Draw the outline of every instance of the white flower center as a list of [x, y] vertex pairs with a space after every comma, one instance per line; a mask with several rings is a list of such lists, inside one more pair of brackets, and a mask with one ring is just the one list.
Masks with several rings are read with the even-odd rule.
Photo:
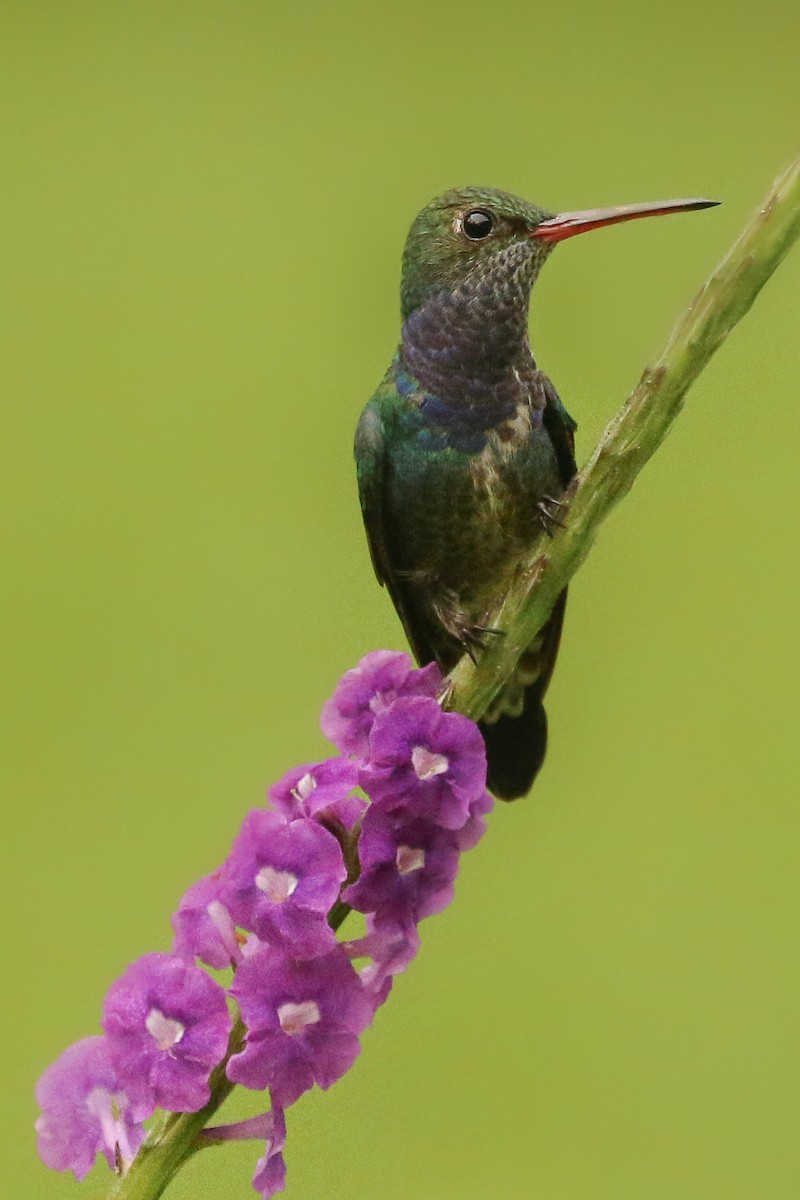
[[147, 1030], [153, 1038], [160, 1050], [168, 1050], [181, 1041], [186, 1028], [177, 1020], [167, 1017], [157, 1009], [153, 1007], [148, 1014], [145, 1024]]
[[278, 1018], [283, 1031], [292, 1036], [302, 1032], [305, 1027], [319, 1022], [321, 1018], [320, 1010], [316, 1002], [311, 1000], [298, 1003], [287, 1003], [280, 1006], [277, 1011]]
[[293, 790], [297, 798], [302, 802], [308, 800], [313, 793], [317, 786], [317, 782], [313, 774], [308, 772], [299, 779]]
[[110, 1093], [107, 1089], [100, 1087], [91, 1090], [85, 1098], [86, 1107], [99, 1123], [103, 1137], [104, 1144], [114, 1157], [120, 1159], [127, 1170], [134, 1157], [129, 1141], [123, 1113], [128, 1107], [127, 1097], [123, 1094]]
[[252, 957], [260, 948], [266, 944], [253, 933], [250, 933], [245, 936], [241, 946], [242, 957], [245, 959]]
[[433, 752], [422, 746], [415, 746], [412, 751], [411, 757], [412, 765], [417, 776], [421, 780], [425, 780], [448, 771], [449, 761], [446, 756]]
[[259, 871], [255, 877], [256, 886], [263, 892], [272, 903], [279, 905], [283, 904], [296, 890], [299, 881], [297, 877], [287, 871], [280, 871], [266, 865]]
[[396, 858], [396, 863], [399, 873], [402, 875], [408, 874], [423, 867], [425, 863], [425, 852], [423, 849], [415, 848], [405, 845], [401, 845], [397, 847]]
[[115, 1118], [114, 1108], [117, 1098], [104, 1087], [95, 1087], [86, 1095], [85, 1104], [91, 1114], [101, 1121], [106, 1117]]
[[231, 956], [232, 960], [236, 960], [240, 954], [236, 936], [235, 926], [228, 911], [219, 901], [215, 900], [209, 903], [206, 908], [209, 919], [219, 935], [226, 950]]

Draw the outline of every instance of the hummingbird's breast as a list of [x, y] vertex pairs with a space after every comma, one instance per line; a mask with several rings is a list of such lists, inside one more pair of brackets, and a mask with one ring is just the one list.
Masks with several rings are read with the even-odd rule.
[[556, 494], [561, 487], [556, 457], [543, 422], [543, 408], [526, 384], [524, 371], [514, 370], [490, 402], [454, 405], [427, 396], [405, 414], [403, 435], [394, 443], [389, 483], [392, 553], [398, 571], [416, 591], [420, 602], [439, 620], [443, 606], [451, 605], [462, 619], [479, 625], [492, 603], [512, 580], [521, 557], [541, 528], [537, 504], [545, 494]]

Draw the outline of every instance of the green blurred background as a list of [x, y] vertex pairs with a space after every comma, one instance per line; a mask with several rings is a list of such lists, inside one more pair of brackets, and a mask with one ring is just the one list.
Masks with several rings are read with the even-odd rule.
[[[79, 1186], [39, 1166], [32, 1136], [34, 1079], [66, 1044], [95, 1030], [104, 989], [134, 956], [169, 944], [168, 916], [186, 885], [218, 863], [245, 812], [289, 765], [325, 754], [316, 714], [340, 673], [372, 647], [404, 645], [390, 602], [370, 573], [350, 456], [354, 422], [396, 346], [400, 247], [412, 216], [431, 195], [453, 184], [490, 182], [558, 209], [703, 193], [725, 201], [713, 212], [607, 230], [558, 249], [534, 292], [533, 347], [578, 421], [581, 460], [667, 334], [672, 322], [798, 145], [800, 16], [794, 1], [528, 4], [446, 3], [29, 3], [4, 4], [0, 53], [2, 132], [2, 666], [4, 954], [4, 1189], [9, 1196], [100, 1199], [110, 1180], [104, 1169]], [[575, 585], [549, 706], [552, 734], [548, 764], [530, 800], [495, 812], [487, 839], [465, 863], [454, 907], [424, 927], [423, 951], [366, 1038], [360, 1063], [332, 1092], [307, 1096], [290, 1115], [289, 1199], [540, 1197], [552, 1200], [779, 1200], [800, 1195], [798, 783], [800, 252], [794, 253], [695, 388], [674, 433], [611, 522]], [[200, 1156], [168, 1192], [173, 1200], [248, 1197], [256, 1146], [242, 1145]]]

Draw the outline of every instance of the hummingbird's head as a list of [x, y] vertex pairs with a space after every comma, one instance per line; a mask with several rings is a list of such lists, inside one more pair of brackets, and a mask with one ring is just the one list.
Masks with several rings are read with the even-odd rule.
[[433, 295], [454, 291], [473, 278], [491, 277], [499, 282], [503, 275], [520, 276], [529, 289], [551, 248], [549, 243], [535, 239], [532, 235], [538, 225], [556, 215], [511, 194], [487, 187], [469, 187], [449, 191], [431, 201], [416, 217], [410, 229], [404, 249], [401, 291], [403, 319]]
[[478, 288], [496, 291], [499, 303], [505, 307], [511, 297], [526, 309], [530, 290], [539, 270], [557, 241], [603, 226], [638, 218], [710, 207], [718, 202], [701, 199], [682, 199], [554, 214], [512, 194], [486, 187], [470, 187], [449, 191], [431, 201], [417, 216], [410, 229], [404, 249], [401, 294], [403, 320], [433, 296]]

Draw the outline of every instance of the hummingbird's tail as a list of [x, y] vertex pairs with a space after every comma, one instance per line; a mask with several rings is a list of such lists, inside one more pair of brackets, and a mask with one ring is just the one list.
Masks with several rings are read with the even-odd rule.
[[488, 767], [487, 786], [494, 795], [503, 800], [513, 800], [526, 794], [530, 789], [543, 763], [547, 745], [547, 719], [543, 701], [554, 666], [559, 644], [567, 595], [566, 588], [561, 594], [547, 622], [535, 640], [521, 658], [515, 673], [499, 694], [480, 725], [486, 746]]
[[493, 723], [481, 722], [480, 727], [486, 745], [488, 766], [487, 787], [497, 798], [508, 801], [521, 797], [529, 791], [543, 763], [547, 744], [547, 716], [540, 696], [531, 687], [526, 689], [523, 711], [515, 716], [504, 714]]

